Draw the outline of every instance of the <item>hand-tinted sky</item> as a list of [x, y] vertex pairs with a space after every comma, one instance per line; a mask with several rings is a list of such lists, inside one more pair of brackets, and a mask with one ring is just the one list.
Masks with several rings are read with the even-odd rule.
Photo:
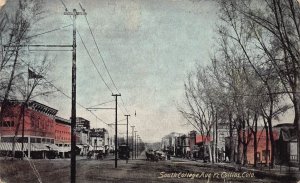
[[[217, 6], [209, 0], [83, 0], [63, 0], [70, 12], [74, 8], [81, 11], [78, 3], [80, 2], [86, 10], [88, 19], [105, 62], [112, 77], [122, 96], [125, 106], [130, 114], [130, 124], [136, 126], [136, 130], [145, 141], [160, 141], [161, 137], [173, 131], [186, 133], [193, 128], [185, 125], [185, 121], [177, 111], [177, 106], [181, 104], [184, 92], [184, 81], [187, 73], [193, 69], [196, 64], [208, 64], [209, 54], [213, 46], [214, 30], [217, 19]], [[77, 34], [77, 101], [87, 107], [112, 100], [111, 92], [100, 78], [81, 42]], [[71, 90], [71, 52], [50, 52], [49, 56], [55, 59], [49, 75], [54, 84], [70, 96]], [[45, 17], [33, 30], [37, 33], [63, 26], [71, 23], [71, 19], [63, 14], [64, 8], [60, 0], [51, 0], [45, 2], [46, 10]], [[93, 41], [84, 17], [77, 16], [77, 27], [100, 72], [111, 90], [117, 93], [105, 70]], [[61, 44], [72, 44], [72, 26], [34, 39], [36, 43]], [[39, 100], [59, 110], [58, 115], [69, 119], [71, 100], [58, 93]], [[107, 128], [112, 132], [114, 131], [95, 118], [87, 111], [78, 106], [76, 114], [92, 121], [92, 127], [102, 127]], [[102, 110], [93, 112], [107, 123], [114, 123], [114, 111]], [[125, 110], [122, 101], [120, 101], [119, 119], [124, 119]], [[119, 126], [120, 132], [124, 134], [126, 130], [125, 126]], [[107, 103], [104, 107], [113, 107], [115, 103]], [[136, 110], [137, 116], [133, 116]], [[38, 54], [36, 51], [31, 54]]]

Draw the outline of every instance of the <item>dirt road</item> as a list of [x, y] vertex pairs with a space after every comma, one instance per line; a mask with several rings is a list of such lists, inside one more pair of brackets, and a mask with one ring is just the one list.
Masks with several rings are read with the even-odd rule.
[[[283, 182], [282, 180], [276, 180], [265, 177], [260, 177], [251, 172], [237, 172], [215, 167], [209, 167], [205, 164], [191, 161], [178, 161], [174, 160], [170, 161], [165, 161], [153, 162], [145, 161], [144, 158], [135, 160], [129, 160], [127, 164], [125, 160], [118, 161], [118, 168], [114, 168], [114, 163], [113, 159], [109, 158], [102, 160], [87, 160], [82, 158], [77, 161], [77, 182], [80, 183], [107, 182], [114, 182], [131, 183], [136, 182], [140, 183], [157, 182], [199, 182], [203, 183], [214, 182], [233, 182], [272, 182], [276, 183]], [[0, 160], [0, 177], [2, 181], [9, 183], [16, 183], [20, 182], [33, 183], [38, 182], [38, 176], [43, 183], [62, 183], [69, 182], [70, 170], [70, 159], [56, 159], [54, 160], [33, 160], [29, 161], [15, 160], [12, 162], [9, 160]], [[284, 182], [292, 182], [285, 178]]]

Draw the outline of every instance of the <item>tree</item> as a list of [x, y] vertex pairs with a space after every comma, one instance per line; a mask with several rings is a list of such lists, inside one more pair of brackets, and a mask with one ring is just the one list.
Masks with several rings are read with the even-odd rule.
[[[195, 73], [190, 73], [185, 84], [185, 100], [186, 108], [180, 108], [179, 111], [192, 126], [194, 126], [201, 135], [207, 137], [212, 137], [212, 133], [214, 125], [216, 121], [217, 108], [215, 104], [214, 97], [215, 92], [212, 84], [210, 79], [208, 70], [202, 68], [198, 68]], [[209, 139], [205, 137], [205, 142], [208, 146], [210, 162], [215, 162], [215, 153], [212, 152], [211, 143]]]
[[221, 16], [224, 23], [219, 32], [223, 37], [228, 37], [237, 47], [241, 49], [243, 55], [245, 60], [256, 75], [259, 78], [261, 83], [264, 87], [261, 88], [261, 92], [262, 90], [266, 96], [262, 98], [265, 102], [260, 105], [262, 112], [261, 112], [266, 119], [269, 133], [270, 134], [271, 148], [272, 153], [271, 156], [271, 165], [273, 168], [274, 162], [274, 158], [275, 144], [273, 135], [272, 122], [273, 118], [280, 112], [284, 112], [287, 108], [286, 106], [279, 106], [280, 100], [281, 98], [276, 92], [281, 90], [285, 85], [280, 84], [280, 75], [274, 73], [274, 68], [276, 68], [266, 53], [265, 48], [266, 46], [263, 41], [265, 39], [271, 39], [269, 38], [264, 38], [263, 40], [261, 36], [263, 31], [258, 25], [256, 21], [249, 19], [249, 15], [246, 15], [245, 11], [252, 15], [254, 10], [250, 12], [251, 7], [258, 7], [250, 3], [259, 1], [234, 1], [236, 0], [225, 1], [221, 0], [220, 5], [222, 14]]
[[[1, 105], [0, 118], [0, 122], [7, 113], [7, 109], [11, 99], [23, 99], [20, 112], [17, 118], [13, 143], [13, 156], [15, 153], [15, 142], [21, 126], [25, 126], [24, 125], [24, 112], [30, 99], [42, 95], [46, 95], [53, 92], [49, 89], [52, 87], [51, 83], [45, 80], [46, 75], [49, 70], [49, 59], [47, 55], [40, 56], [36, 56], [33, 63], [29, 62], [30, 57], [23, 48], [23, 45], [29, 44], [32, 38], [28, 35], [33, 25], [39, 21], [43, 12], [42, 1], [36, 0], [19, 0], [15, 6], [16, 10], [13, 14], [12, 11], [2, 12], [0, 19], [0, 27], [1, 35], [4, 39], [5, 44], [3, 55], [0, 61], [0, 73], [1, 77], [0, 90]], [[22, 124], [22, 116], [23, 118], [23, 125]]]

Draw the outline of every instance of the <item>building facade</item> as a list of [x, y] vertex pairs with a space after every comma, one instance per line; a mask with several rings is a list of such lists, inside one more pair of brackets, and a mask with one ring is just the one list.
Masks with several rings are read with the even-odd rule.
[[55, 143], [59, 148], [59, 156], [63, 158], [68, 157], [70, 156], [71, 146], [71, 125], [70, 120], [69, 120], [56, 116], [55, 119]]
[[104, 128], [93, 128], [95, 129], [91, 129], [89, 139], [91, 140], [89, 140], [91, 144], [90, 144], [93, 148], [93, 150], [102, 150], [103, 152], [107, 152], [109, 148], [109, 140], [108, 131]]
[[[0, 132], [1, 140], [0, 151], [6, 151], [6, 153], [11, 153], [12, 149], [12, 142], [16, 133], [16, 137], [15, 150], [17, 153], [23, 151], [20, 147], [21, 142], [23, 141], [23, 149], [28, 157], [36, 158], [45, 157], [49, 154], [46, 152], [57, 148], [54, 143], [55, 139], [55, 117], [57, 110], [55, 109], [35, 101], [29, 101], [27, 105], [23, 105], [23, 101], [10, 101], [6, 108], [4, 109], [3, 114], [3, 119], [0, 123]], [[24, 132], [24, 138], [22, 141], [22, 132]], [[21, 109], [24, 107], [24, 110]]]
[[76, 140], [77, 154], [80, 155], [87, 155], [88, 151], [91, 150], [90, 144], [91, 146], [91, 144], [89, 136], [90, 130], [90, 121], [85, 119], [81, 117], [77, 117], [76, 120]]

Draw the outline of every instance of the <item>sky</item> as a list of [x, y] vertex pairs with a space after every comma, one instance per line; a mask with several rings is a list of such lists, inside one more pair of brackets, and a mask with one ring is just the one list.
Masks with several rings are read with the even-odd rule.
[[[82, 0], [62, 0], [70, 12], [74, 7], [80, 12], [79, 1], [86, 10], [88, 20], [105, 63], [114, 82], [118, 89], [117, 91], [105, 69], [93, 40], [84, 16], [77, 16], [76, 22], [78, 31], [94, 62], [107, 85], [102, 81], [77, 34], [77, 102], [86, 107], [113, 100], [112, 93], [121, 93], [121, 101], [119, 98], [118, 120], [125, 119], [124, 114], [130, 113], [129, 124], [135, 126], [138, 133], [145, 142], [152, 142], [161, 141], [162, 137], [172, 132], [187, 133], [194, 128], [188, 125], [177, 109], [183, 103], [184, 91], [184, 82], [188, 72], [192, 71], [196, 65], [205, 65], [209, 63], [209, 58], [214, 46], [215, 26], [218, 19], [218, 6], [209, 0]], [[54, 51], [46, 53], [52, 59], [51, 68], [47, 77], [57, 87], [69, 96], [71, 95], [71, 73], [72, 53], [68, 51]], [[63, 15], [65, 9], [60, 0], [49, 0], [44, 3], [45, 11], [44, 18], [31, 28], [32, 35], [64, 26], [72, 23], [70, 17]], [[69, 118], [71, 111], [71, 100], [59, 92], [34, 99], [58, 110], [58, 116]], [[72, 26], [35, 38], [32, 43], [41, 44], [72, 44]], [[94, 117], [90, 112], [77, 105], [77, 115], [90, 120], [92, 127], [107, 128], [112, 136], [113, 129]], [[114, 110], [98, 110], [93, 112], [106, 123], [114, 123]], [[126, 126], [118, 126], [121, 134], [126, 132]], [[100, 107], [114, 107], [114, 101]], [[30, 55], [43, 54], [43, 52], [30, 51]], [[119, 123], [125, 124], [125, 120]]]

